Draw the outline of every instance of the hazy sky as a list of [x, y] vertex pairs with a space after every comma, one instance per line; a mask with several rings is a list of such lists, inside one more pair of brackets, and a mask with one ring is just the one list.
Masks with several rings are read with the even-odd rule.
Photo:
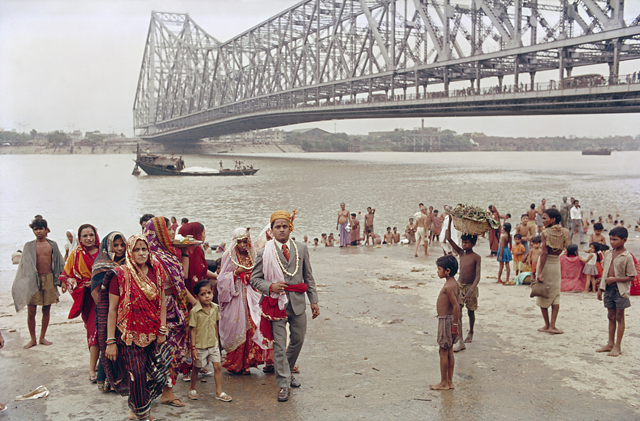
[[[133, 134], [132, 108], [151, 11], [187, 13], [204, 29], [219, 40], [224, 41], [294, 4], [298, 0], [107, 0], [0, 0], [0, 128], [29, 131], [33, 128], [41, 132], [73, 129], [123, 132], [129, 136]], [[588, 135], [599, 136], [640, 134], [640, 116], [636, 114], [615, 115], [519, 117], [428, 118], [424, 125], [464, 132], [483, 132], [489, 135], [505, 136]], [[419, 127], [420, 118], [337, 121], [322, 122], [286, 127], [285, 130], [302, 127], [320, 127], [332, 132], [365, 133], [372, 131]], [[637, 71], [626, 62], [620, 73]], [[627, 0], [628, 9], [633, 2]]]

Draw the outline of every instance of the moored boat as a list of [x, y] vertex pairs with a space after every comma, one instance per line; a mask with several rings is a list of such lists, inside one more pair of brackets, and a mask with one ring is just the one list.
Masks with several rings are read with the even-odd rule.
[[582, 155], [611, 155], [612, 150], [608, 148], [600, 148], [598, 149], [588, 149], [582, 150]]

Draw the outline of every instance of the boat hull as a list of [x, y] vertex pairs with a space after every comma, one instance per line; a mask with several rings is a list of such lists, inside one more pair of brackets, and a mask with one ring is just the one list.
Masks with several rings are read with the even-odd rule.
[[223, 170], [219, 172], [188, 172], [172, 170], [147, 164], [136, 160], [137, 165], [148, 175], [159, 176], [236, 176], [253, 175], [259, 171], [259, 169], [239, 170]]

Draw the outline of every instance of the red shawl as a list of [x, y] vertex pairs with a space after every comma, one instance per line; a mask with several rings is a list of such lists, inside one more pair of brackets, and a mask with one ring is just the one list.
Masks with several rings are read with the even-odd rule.
[[[70, 255], [66, 262], [64, 270], [59, 278], [62, 283], [67, 284], [67, 280], [73, 278], [77, 279], [77, 287], [71, 294], [73, 300], [73, 304], [70, 310], [68, 318], [71, 319], [75, 318], [82, 314], [84, 322], [88, 320], [90, 311], [94, 306], [84, 306], [85, 294], [85, 289], [90, 290], [90, 284], [93, 264], [99, 252], [98, 246], [96, 253], [92, 255], [88, 252], [84, 245], [80, 244]], [[99, 240], [96, 232], [95, 243], [99, 245]], [[90, 295], [87, 293], [88, 299], [93, 301]]]
[[155, 283], [141, 271], [133, 258], [132, 251], [137, 241], [148, 243], [145, 237], [141, 235], [134, 235], [128, 240], [125, 265], [113, 269], [117, 276], [120, 296], [116, 326], [121, 333], [123, 342], [127, 345], [135, 344], [141, 347], [145, 347], [155, 340], [160, 326], [161, 295], [164, 282], [168, 275], [163, 266], [155, 254], [150, 253], [148, 263], [152, 267], [148, 268], [155, 274]]
[[[185, 282], [186, 286], [191, 293], [193, 293], [193, 286], [199, 281], [206, 279], [207, 275], [208, 266], [202, 246], [186, 248], [189, 256], [189, 261], [188, 276]], [[204, 229], [203, 225], [198, 222], [192, 222], [183, 225], [180, 230], [180, 235], [184, 236], [191, 235], [195, 240], [204, 241], [202, 236]]]
[[[273, 298], [270, 296], [264, 296], [260, 304], [262, 315], [260, 326], [260, 330], [263, 335], [266, 342], [272, 345], [273, 339], [274, 341], [271, 325], [271, 321], [277, 321], [287, 318], [286, 309], [279, 310], [277, 298]], [[300, 284], [288, 285], [285, 288], [286, 291], [301, 293], [307, 292], [308, 288], [307, 283], [298, 283]]]

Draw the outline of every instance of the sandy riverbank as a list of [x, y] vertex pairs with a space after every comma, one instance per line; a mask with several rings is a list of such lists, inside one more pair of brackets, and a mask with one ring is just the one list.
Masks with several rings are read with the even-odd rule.
[[[276, 403], [277, 386], [273, 377], [252, 369], [252, 376], [223, 376], [223, 389], [235, 398], [231, 405], [212, 399], [213, 381], [197, 385], [205, 396], [181, 409], [154, 404], [153, 414], [164, 419], [316, 419], [320, 420], [385, 419], [521, 419], [630, 420], [640, 418], [640, 337], [637, 321], [640, 317], [640, 299], [632, 296], [632, 306], [627, 312], [627, 328], [621, 357], [613, 358], [594, 352], [607, 338], [606, 310], [593, 294], [562, 293], [558, 326], [566, 332], [558, 336], [537, 332], [543, 321], [527, 286], [496, 286], [497, 262], [483, 257], [483, 270], [474, 342], [456, 356], [455, 391], [431, 392], [427, 384], [440, 380], [436, 339], [435, 298], [443, 282], [436, 275], [435, 258], [440, 255], [438, 246], [433, 248], [433, 256], [416, 258], [407, 246], [397, 246], [311, 249], [311, 259], [320, 294], [321, 317], [308, 323], [307, 339], [300, 357], [302, 389], [294, 390], [289, 403]], [[124, 420], [127, 399], [114, 395], [102, 395], [87, 380], [88, 355], [83, 324], [65, 319], [72, 300], [67, 294], [52, 310], [52, 323], [48, 337], [55, 345], [23, 351], [22, 346], [28, 339], [25, 312], [15, 315], [9, 293], [0, 296], [0, 328], [8, 343], [0, 352], [0, 402], [7, 402], [10, 409], [0, 415], [0, 420]], [[13, 397], [29, 392], [42, 383], [52, 392], [46, 400], [14, 402]], [[188, 387], [180, 381], [175, 392], [186, 401]], [[488, 254], [488, 243], [481, 239], [476, 251], [484, 257]]]

